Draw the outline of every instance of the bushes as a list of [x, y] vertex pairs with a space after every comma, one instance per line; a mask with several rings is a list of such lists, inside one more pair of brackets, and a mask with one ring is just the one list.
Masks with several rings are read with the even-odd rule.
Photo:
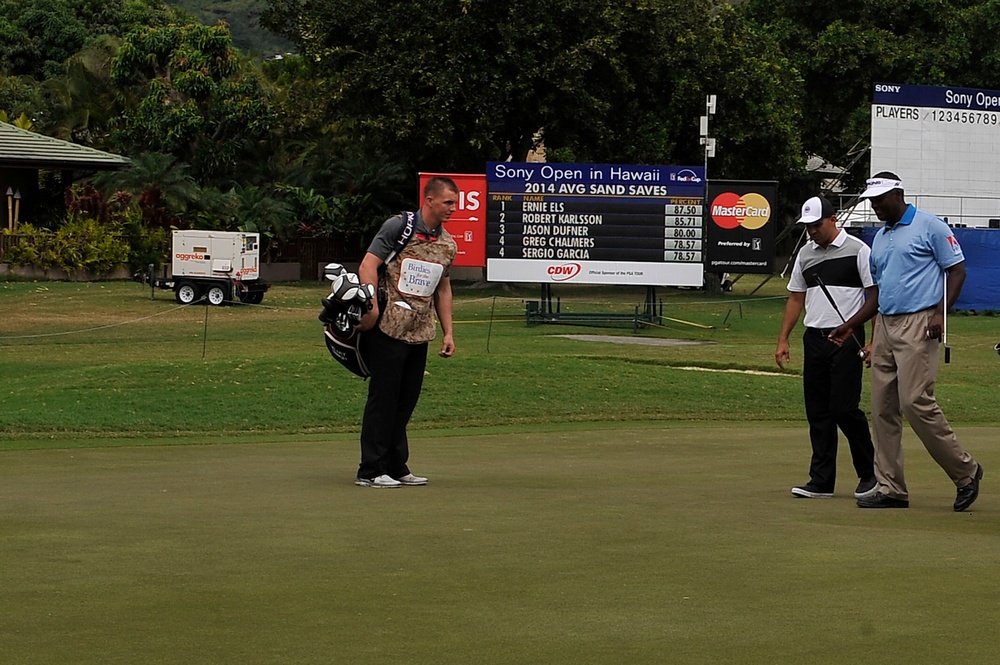
[[19, 227], [20, 240], [8, 250], [4, 260], [16, 266], [36, 266], [42, 268], [61, 268], [68, 272], [80, 270], [96, 273], [108, 272], [128, 262], [130, 248], [119, 225], [101, 223], [91, 218], [73, 216], [62, 227], [54, 231], [25, 224]]
[[52, 228], [22, 223], [14, 240], [2, 260], [16, 266], [32, 266], [42, 269], [60, 268], [67, 272], [84, 271], [100, 274], [109, 272], [127, 263], [133, 269], [160, 262], [169, 248], [169, 231], [164, 228], [151, 228], [144, 223], [144, 214], [140, 203], [126, 192], [117, 192], [108, 200], [90, 184], [75, 186], [65, 191], [66, 217]]

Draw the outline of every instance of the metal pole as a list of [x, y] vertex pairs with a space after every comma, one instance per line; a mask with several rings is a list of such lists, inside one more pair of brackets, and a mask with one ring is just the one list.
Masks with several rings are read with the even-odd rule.
[[490, 342], [495, 309], [496, 300], [496, 296], [493, 296], [493, 300], [492, 304], [486, 344], [486, 350], [488, 354], [490, 350]]
[[951, 351], [947, 341], [947, 333], [948, 303], [948, 271], [944, 271], [943, 274], [944, 293], [943, 298], [943, 314], [942, 337], [942, 342], [944, 346], [944, 360], [945, 364], [950, 364]]

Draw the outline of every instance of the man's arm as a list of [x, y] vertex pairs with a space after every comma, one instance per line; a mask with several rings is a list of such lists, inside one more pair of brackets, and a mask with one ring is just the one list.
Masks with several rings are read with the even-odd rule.
[[[383, 262], [374, 254], [367, 252], [358, 270], [358, 275], [362, 284], [372, 284], [377, 290], [379, 281], [378, 278], [378, 271]], [[377, 321], [379, 314], [378, 297], [372, 298], [372, 309], [362, 316], [357, 329], [362, 331], [369, 330], [374, 327]]]
[[[871, 318], [871, 335], [867, 338], [866, 343], [863, 349], [865, 365], [870, 368], [871, 364], [872, 352], [876, 329], [878, 325], [879, 318], [877, 314]], [[876, 286], [870, 286], [865, 289], [866, 302], [877, 297]]]
[[863, 306], [843, 324], [832, 330], [828, 338], [837, 345], [842, 345], [852, 334], [856, 328], [863, 325], [877, 314], [878, 310], [878, 285], [866, 288], [866, 300]]
[[941, 337], [943, 330], [945, 310], [949, 312], [958, 298], [965, 281], [967, 273], [964, 260], [948, 268], [946, 272], [947, 303], [942, 299], [931, 318], [926, 331], [928, 338], [937, 339]]
[[790, 350], [788, 342], [788, 338], [797, 323], [803, 309], [805, 300], [805, 292], [791, 292], [787, 300], [775, 353], [775, 361], [780, 368], [784, 369], [786, 364], [790, 359]]
[[455, 350], [455, 345], [453, 335], [453, 295], [449, 277], [443, 276], [440, 281], [434, 293], [434, 304], [443, 332], [443, 341], [440, 356], [446, 358], [452, 356]]

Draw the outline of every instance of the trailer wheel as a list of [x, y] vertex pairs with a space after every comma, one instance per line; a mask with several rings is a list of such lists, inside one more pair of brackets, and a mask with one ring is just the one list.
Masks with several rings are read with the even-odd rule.
[[188, 305], [196, 301], [200, 298], [200, 292], [198, 288], [194, 283], [188, 282], [182, 282], [177, 285], [175, 293], [176, 300], [181, 304]]
[[226, 298], [225, 292], [221, 286], [210, 286], [206, 293], [208, 300], [212, 305], [219, 306], [225, 302]]

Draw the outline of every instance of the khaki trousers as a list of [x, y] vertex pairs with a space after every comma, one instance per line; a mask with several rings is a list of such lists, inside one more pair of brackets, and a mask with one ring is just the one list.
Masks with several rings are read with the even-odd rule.
[[939, 363], [939, 340], [926, 338], [926, 328], [933, 313], [933, 308], [915, 313], [890, 316], [879, 315], [873, 339], [872, 360], [872, 422], [875, 435], [875, 470], [880, 492], [894, 498], [907, 499], [908, 494], [903, 471], [902, 420], [904, 416], [931, 456], [958, 487], [968, 485], [977, 469], [977, 463], [962, 447], [936, 400], [934, 390]]

